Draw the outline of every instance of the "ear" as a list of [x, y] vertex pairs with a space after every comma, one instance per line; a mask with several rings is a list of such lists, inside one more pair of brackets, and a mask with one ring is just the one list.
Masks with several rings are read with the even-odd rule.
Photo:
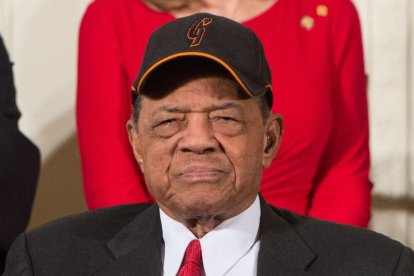
[[127, 121], [126, 127], [129, 139], [133, 152], [135, 158], [139, 165], [142, 172], [144, 172], [144, 164], [141, 152], [140, 141], [140, 139], [138, 131], [138, 127], [131, 119]]
[[280, 145], [281, 139], [283, 132], [283, 117], [279, 114], [271, 114], [267, 120], [265, 127], [264, 144], [263, 150], [262, 165], [264, 168], [268, 168], [276, 155], [277, 152]]

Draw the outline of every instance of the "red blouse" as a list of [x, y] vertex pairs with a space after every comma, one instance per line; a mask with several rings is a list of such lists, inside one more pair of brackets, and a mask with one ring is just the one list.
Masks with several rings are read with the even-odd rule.
[[[370, 198], [371, 184], [368, 176], [370, 164], [369, 155], [366, 86], [360, 28], [357, 12], [350, 0], [279, 0], [264, 13], [243, 24], [255, 31], [263, 43], [272, 72], [274, 95], [274, 111], [282, 114], [285, 120], [284, 136], [277, 156], [270, 168], [264, 171], [261, 193], [270, 204], [322, 219], [366, 227], [370, 216]], [[146, 188], [143, 177], [135, 161], [127, 137], [125, 125], [130, 115], [130, 88], [137, 74], [147, 41], [152, 31], [161, 25], [174, 19], [170, 14], [154, 12], [138, 0], [95, 0], [88, 8], [81, 23], [79, 45], [77, 112], [77, 123], [85, 193], [88, 205], [91, 209], [119, 204], [147, 201], [152, 199]]]

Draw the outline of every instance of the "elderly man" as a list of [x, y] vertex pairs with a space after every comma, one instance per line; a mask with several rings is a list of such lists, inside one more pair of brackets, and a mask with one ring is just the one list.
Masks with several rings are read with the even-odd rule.
[[261, 44], [251, 31], [230, 20], [208, 14], [197, 14], [171, 22], [157, 30], [150, 39], [133, 92], [133, 113], [127, 127], [133, 151], [143, 173], [149, 189], [156, 199], [156, 204], [138, 204], [103, 209], [60, 220], [20, 236], [14, 244], [8, 258], [6, 275], [301, 275], [307, 273], [315, 275], [414, 275], [414, 254], [409, 248], [374, 232], [310, 219], [267, 205], [258, 193], [263, 168], [269, 166], [278, 149], [282, 132], [282, 117], [271, 113], [272, 100], [270, 73]]

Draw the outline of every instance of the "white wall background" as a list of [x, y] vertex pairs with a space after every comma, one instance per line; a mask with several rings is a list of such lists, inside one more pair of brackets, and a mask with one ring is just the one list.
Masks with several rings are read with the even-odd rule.
[[76, 64], [78, 27], [81, 16], [86, 6], [89, 1], [81, 0], [58, 1], [54, 0], [0, 0], [0, 29], [9, 51], [12, 59], [15, 63], [14, 70], [18, 104], [24, 115], [19, 123], [21, 128], [41, 149], [44, 161], [59, 145], [67, 137], [74, 132], [74, 108], [76, 77]]
[[[14, 69], [18, 104], [23, 113], [20, 123], [21, 129], [40, 147], [42, 154], [43, 166], [31, 222], [31, 227], [57, 217], [81, 211], [85, 209], [81, 191], [79, 163], [75, 137], [74, 110], [76, 75], [77, 35], [80, 18], [89, 0], [0, 0], [0, 29], [15, 65]], [[359, 11], [362, 22], [366, 57], [367, 72], [369, 76], [369, 93], [372, 159], [373, 163], [372, 176], [375, 183], [373, 206], [374, 210], [371, 228], [390, 236], [414, 247], [414, 92], [414, 10], [414, 0], [353, 0]]]
[[414, 96], [414, 0], [354, 0], [361, 16], [365, 48], [366, 67], [369, 77], [369, 93], [372, 164], [372, 177], [374, 181], [374, 214], [371, 224], [371, 228], [400, 240], [414, 248]]

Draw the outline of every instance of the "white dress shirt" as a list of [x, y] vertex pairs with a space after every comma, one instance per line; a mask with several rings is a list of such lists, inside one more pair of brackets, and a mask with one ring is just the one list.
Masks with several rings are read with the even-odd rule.
[[[203, 274], [207, 276], [214, 276], [225, 275], [229, 276], [252, 275], [257, 275], [257, 264], [260, 242], [258, 239], [258, 233], [260, 221], [260, 202], [258, 196], [253, 204], [247, 209], [240, 214], [221, 223], [200, 239], [204, 269]], [[184, 225], [174, 220], [160, 210], [160, 215], [162, 227], [164, 243], [163, 275], [168, 276], [178, 275], [177, 274], [183, 259], [186, 248], [190, 241], [196, 238], [194, 234]]]

